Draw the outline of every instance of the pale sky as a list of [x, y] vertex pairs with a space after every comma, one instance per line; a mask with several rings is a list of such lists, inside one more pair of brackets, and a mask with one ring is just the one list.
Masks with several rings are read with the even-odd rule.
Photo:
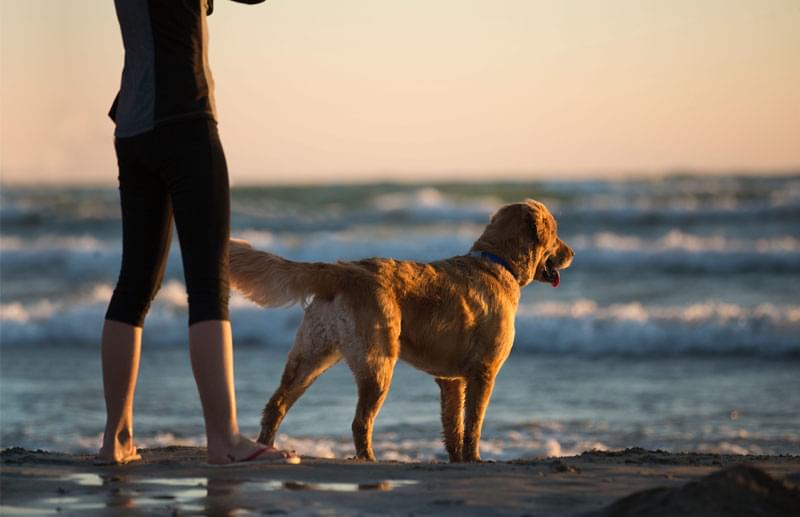
[[[216, 80], [220, 130], [234, 184], [327, 181], [429, 179], [552, 178], [612, 172], [661, 172], [678, 168], [706, 171], [800, 169], [800, 0], [556, 0], [270, 0], [255, 7], [216, 0], [216, 12], [209, 18], [211, 66]], [[2, 127], [0, 157], [3, 182], [83, 182], [113, 184], [117, 179], [111, 121], [105, 116], [119, 83], [124, 51], [111, 0], [0, 0], [0, 115]]]

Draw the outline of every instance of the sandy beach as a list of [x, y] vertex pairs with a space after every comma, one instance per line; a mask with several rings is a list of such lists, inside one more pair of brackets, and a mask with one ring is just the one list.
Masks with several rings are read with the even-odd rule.
[[506, 462], [471, 464], [366, 462], [305, 458], [300, 466], [247, 464], [228, 468], [204, 465], [205, 449], [192, 447], [168, 447], [142, 450], [143, 462], [124, 466], [96, 467], [89, 456], [10, 448], [2, 452], [0, 513], [4, 515], [112, 515], [116, 514], [153, 515], [495, 515], [797, 515], [800, 510], [800, 456], [747, 456], [707, 454], [678, 454], [638, 449], [613, 452], [587, 452], [575, 457], [522, 459]]

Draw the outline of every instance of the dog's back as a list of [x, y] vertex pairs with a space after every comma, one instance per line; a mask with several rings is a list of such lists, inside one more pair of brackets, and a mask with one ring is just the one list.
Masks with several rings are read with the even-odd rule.
[[[244, 241], [231, 241], [231, 281], [246, 297], [263, 306], [273, 307], [305, 303], [310, 311], [330, 310], [324, 304], [339, 296], [337, 315], [354, 320], [367, 320], [399, 328], [399, 356], [416, 367], [436, 376], [457, 376], [463, 374], [462, 368], [468, 357], [486, 353], [486, 344], [496, 342], [499, 333], [513, 332], [513, 320], [519, 296], [519, 287], [506, 272], [497, 270], [480, 259], [464, 256], [428, 263], [377, 258], [331, 264], [294, 262], [273, 254], [255, 250]], [[327, 334], [337, 333], [332, 327]], [[318, 303], [308, 305], [312, 298]]]

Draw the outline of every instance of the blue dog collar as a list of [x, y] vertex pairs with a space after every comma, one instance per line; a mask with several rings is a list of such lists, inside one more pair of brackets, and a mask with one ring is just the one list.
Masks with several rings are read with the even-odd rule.
[[496, 255], [489, 252], [483, 251], [471, 251], [468, 256], [483, 258], [495, 263], [501, 266], [507, 270], [516, 280], [517, 278], [516, 274], [513, 269], [507, 261]]

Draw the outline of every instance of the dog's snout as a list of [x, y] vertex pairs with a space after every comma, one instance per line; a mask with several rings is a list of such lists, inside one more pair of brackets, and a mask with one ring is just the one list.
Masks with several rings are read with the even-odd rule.
[[571, 264], [574, 256], [574, 252], [571, 247], [559, 239], [559, 249], [557, 255], [560, 263], [559, 268], [564, 269], [568, 268]]

